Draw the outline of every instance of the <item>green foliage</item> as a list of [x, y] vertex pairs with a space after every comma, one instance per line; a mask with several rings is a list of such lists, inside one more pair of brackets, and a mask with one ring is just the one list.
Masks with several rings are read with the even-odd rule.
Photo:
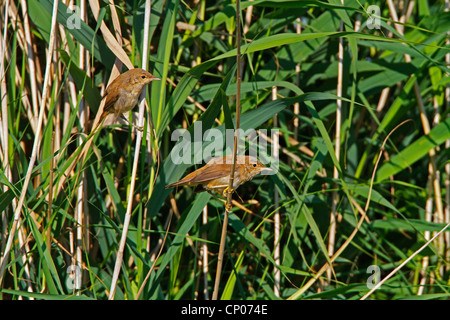
[[[234, 199], [242, 203], [248, 211], [234, 207], [229, 223], [220, 295], [224, 299], [277, 299], [274, 290], [274, 269], [281, 270], [280, 298], [323, 299], [359, 299], [367, 292], [368, 266], [379, 266], [382, 278], [422, 246], [430, 233], [444, 229], [445, 223], [425, 212], [428, 205], [448, 208], [449, 148], [444, 143], [450, 139], [450, 116], [444, 90], [450, 85], [445, 57], [450, 54], [448, 42], [449, 14], [440, 1], [419, 1], [404, 26], [403, 35], [395, 29], [389, 8], [384, 1], [341, 1], [258, 0], [241, 2], [243, 29], [246, 25], [245, 13], [253, 6], [252, 16], [242, 42], [241, 129], [280, 129], [280, 167], [275, 176], [259, 176], [237, 189]], [[191, 187], [166, 190], [165, 186], [203, 164], [173, 164], [171, 151], [177, 143], [170, 138], [174, 129], [187, 128], [193, 134], [195, 121], [202, 121], [202, 133], [213, 127], [223, 132], [235, 125], [236, 85], [235, 1], [201, 1], [153, 0], [150, 20], [148, 69], [163, 81], [153, 82], [147, 92], [149, 126], [145, 127], [138, 169], [132, 215], [115, 299], [136, 299], [140, 288], [144, 286], [139, 299], [205, 299], [205, 282], [210, 298], [213, 290], [224, 207], [222, 202], [206, 193], [195, 193]], [[71, 136], [72, 131], [81, 128], [78, 113], [82, 96], [93, 118], [101, 100], [101, 92], [115, 62], [115, 54], [104, 39], [100, 27], [102, 21], [110, 31], [114, 30], [112, 9], [101, 1], [98, 20], [91, 16], [77, 28], [68, 28], [73, 15], [62, 3], [58, 11], [59, 35], [43, 130], [41, 148], [25, 200], [1, 290], [3, 299], [16, 299], [20, 296], [38, 299], [108, 299], [128, 198], [136, 134], [129, 127], [107, 127], [96, 134], [86, 162], [77, 164], [73, 175], [63, 175], [79, 149], [78, 135]], [[27, 50], [18, 39], [21, 25], [10, 22], [7, 34], [8, 57], [4, 61], [8, 110], [2, 110], [2, 128], [1, 151], [10, 164], [12, 177], [3, 165], [0, 177], [1, 246], [2, 254], [13, 223], [13, 213], [25, 179], [36, 128], [32, 100]], [[449, 230], [442, 239], [435, 241], [371, 295], [371, 299], [449, 299]], [[115, 1], [124, 43], [122, 48], [136, 67], [142, 67], [145, 0]], [[27, 1], [40, 91], [42, 87], [53, 0]], [[317, 271], [332, 258], [328, 255], [333, 192], [337, 192], [335, 251], [350, 237], [361, 216], [354, 203], [366, 208], [367, 218], [344, 250], [334, 261], [330, 279]], [[76, 253], [72, 247], [79, 227], [83, 231], [81, 290], [71, 290], [68, 269]], [[84, 223], [80, 227], [75, 218], [80, 171], [84, 173]], [[368, 28], [368, 5], [379, 5], [381, 30]], [[337, 96], [339, 40], [343, 40], [343, 97]], [[78, 65], [81, 44], [90, 54], [91, 75]], [[335, 141], [338, 100], [342, 103], [341, 141]], [[281, 237], [274, 240], [274, 214], [281, 214]], [[432, 129], [425, 134], [418, 94]], [[209, 253], [205, 272], [199, 250], [205, 243]], [[274, 241], [282, 246], [279, 265], [274, 258]], [[438, 172], [436, 184], [429, 173], [430, 161]], [[63, 176], [67, 179], [60, 193], [53, 188]], [[375, 166], [384, 140], [389, 134], [378, 167]], [[208, 222], [201, 222], [204, 205], [208, 208]], [[299, 292], [307, 282], [317, 276], [320, 280]], [[69, 83], [76, 87], [75, 99], [71, 96]], [[277, 86], [277, 100], [271, 98], [273, 86]], [[379, 102], [384, 90], [389, 90], [385, 102]], [[337, 144], [342, 146], [339, 159], [334, 151]], [[296, 33], [296, 24], [301, 23], [301, 34]], [[21, 13], [21, 1], [13, 1]], [[332, 178], [335, 167], [340, 177]], [[292, 105], [299, 103], [298, 115]], [[419, 287], [423, 278], [427, 286]]]

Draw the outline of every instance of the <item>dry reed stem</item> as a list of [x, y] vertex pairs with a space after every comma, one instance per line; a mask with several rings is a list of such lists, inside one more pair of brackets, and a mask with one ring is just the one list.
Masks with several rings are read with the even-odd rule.
[[135, 300], [139, 300], [141, 294], [147, 282], [151, 275], [152, 271], [153, 271], [160, 256], [164, 247], [169, 231], [172, 218], [173, 214], [173, 210], [168, 218], [168, 221], [166, 225], [166, 232], [164, 237], [161, 243], [160, 249], [151, 267], [142, 283], [136, 296]]
[[[100, 28], [104, 39], [107, 45], [116, 56], [118, 60], [125, 64], [128, 69], [133, 69], [134, 67], [130, 60], [128, 56], [106, 25], [104, 21], [102, 21]], [[98, 0], [89, 0], [91, 9], [97, 21], [99, 13], [100, 8]]]
[[[202, 242], [201, 247], [201, 252], [202, 264], [201, 262], [203, 275], [204, 285], [203, 294], [205, 300], [209, 300], [208, 276], [209, 271], [208, 262], [208, 247], [206, 242]], [[206, 205], [203, 210], [202, 219], [202, 225], [206, 225], [208, 221], [208, 208]], [[203, 234], [203, 238], [205, 238], [205, 240], [207, 235], [206, 230]]]
[[[335, 155], [338, 162], [340, 161], [341, 137], [342, 113], [342, 99], [341, 101], [343, 86], [343, 65], [344, 53], [343, 38], [339, 37], [338, 54], [338, 61], [337, 84], [337, 97], [340, 97], [336, 101], [337, 108], [336, 111], [335, 138]], [[332, 195], [332, 205], [330, 217], [330, 224], [328, 240], [328, 255], [332, 256], [334, 252], [337, 222], [337, 206], [339, 199], [337, 184], [335, 182]], [[333, 165], [333, 179], [339, 179], [339, 173], [337, 167]], [[327, 274], [328, 283], [331, 279], [331, 269], [328, 269]], [[341, 18], [340, 25], [340, 31], [344, 31], [344, 25]], [[344, 5], [343, 0], [341, 0], [341, 4]]]
[[[84, 247], [83, 234], [83, 226], [87, 228], [86, 219], [87, 215], [84, 209], [86, 205], [85, 189], [86, 177], [84, 172], [82, 172], [80, 182], [77, 191], [77, 200], [75, 214], [75, 219], [77, 223], [76, 228], [76, 252], [74, 265], [81, 267], [82, 263], [82, 247]], [[86, 122], [86, 116], [85, 99], [81, 98], [79, 105], [79, 120], [82, 131], [84, 131]], [[79, 43], [79, 66], [80, 70], [85, 70], [85, 48]], [[85, 0], [81, 0], [80, 5], [80, 10], [81, 20], [85, 22]], [[74, 272], [74, 283], [82, 283], [82, 273]], [[80, 146], [83, 142], [83, 138], [81, 136], [77, 139]], [[77, 290], [76, 294], [80, 296], [80, 291]], [[80, 279], [76, 279], [79, 275]]]
[[[47, 197], [48, 206], [47, 211], [47, 225], [46, 244], [48, 251], [51, 252], [51, 231], [52, 231], [50, 223], [51, 223], [52, 206], [53, 202], [53, 196], [52, 192], [53, 188], [49, 188], [49, 191]], [[53, 157], [50, 161], [49, 183], [50, 186], [53, 185], [54, 173], [54, 159]], [[55, 132], [52, 133], [51, 148], [51, 154], [54, 154], [55, 146]]]
[[[129, 226], [131, 218], [131, 214], [133, 202], [134, 192], [136, 178], [143, 132], [138, 131], [136, 137], [135, 151], [128, 195], [127, 207], [124, 220], [122, 234], [116, 259], [111, 285], [109, 297], [110, 300], [114, 299], [116, 287], [122, 264], [125, 245]], [[143, 63], [142, 68], [146, 70], [147, 68], [148, 55], [149, 35], [151, 0], [146, 0], [145, 5], [144, 30], [143, 45], [143, 55], [142, 59]], [[142, 127], [144, 125], [144, 121], [145, 99], [146, 91], [143, 91], [140, 98], [138, 121], [138, 125]], [[151, 269], [148, 276], [150, 276]], [[163, 246], [161, 246], [162, 251]], [[143, 289], [142, 285], [141, 289]]]
[[[123, 63], [129, 70], [134, 68], [129, 58], [123, 50], [121, 46], [116, 40], [103, 21], [100, 28], [105, 39], [105, 41], [110, 50], [117, 56], [116, 61], [108, 82], [108, 86], [119, 74]], [[80, 159], [83, 164], [92, 143], [92, 139], [100, 128], [99, 122], [105, 103], [105, 98], [101, 102], [94, 120], [92, 126], [94, 129], [82, 150], [76, 158], [72, 162], [60, 178], [56, 187], [56, 191], [55, 195], [58, 195], [66, 179], [71, 173]], [[96, 20], [98, 20], [100, 7], [97, 0], [89, 0], [91, 10]]]
[[[200, 249], [200, 255], [196, 255], [198, 260], [197, 264], [202, 271], [204, 280], [204, 287], [203, 291], [205, 300], [209, 300], [208, 278], [208, 251], [206, 242], [202, 242]], [[199, 1], [197, 4], [197, 18], [202, 21], [204, 21], [205, 15], [205, 1]], [[191, 67], [195, 67], [197, 65], [201, 63], [201, 56], [198, 55], [199, 47], [195, 45], [193, 52], [193, 57]], [[202, 224], [206, 225], [208, 218], [208, 204], [206, 204], [202, 211]], [[200, 277], [197, 277], [197, 288], [199, 284]], [[195, 290], [195, 295], [197, 299], [198, 296], [198, 290]], [[199, 103], [193, 103], [197, 106], [203, 108]], [[202, 237], [206, 238], [206, 232], [204, 232]], [[192, 103], [193, 98], [188, 98]], [[216, 123], [218, 120], [216, 117]]]
[[[429, 262], [429, 256], [424, 256], [422, 260], [422, 266], [420, 272], [421, 278], [419, 282], [419, 288], [417, 294], [417, 295], [421, 295], [424, 293], [427, 276], [426, 271], [427, 266], [428, 268]], [[431, 196], [432, 192], [432, 185], [428, 183], [427, 192], [428, 196], [426, 201], [425, 210], [425, 221], [431, 221], [432, 219], [433, 200]], [[430, 240], [431, 234], [429, 230], [424, 231], [424, 239], [428, 241]]]
[[377, 283], [370, 291], [363, 296], [360, 300], [364, 300], [369, 296], [376, 290], [385, 282], [390, 278], [405, 265], [410, 261], [419, 253], [424, 249], [431, 243], [439, 236], [448, 228], [450, 227], [450, 222], [438, 232], [428, 241], [420, 248], [417, 250], [403, 262], [391, 272], [382, 280]]
[[[352, 240], [358, 231], [366, 217], [366, 213], [352, 197], [350, 199], [352, 203], [360, 213], [361, 217], [352, 233], [338, 250], [334, 254], [330, 259], [329, 257], [330, 263], [333, 263], [340, 255], [345, 249]], [[293, 300], [299, 297], [314, 284], [316, 280], [320, 278], [322, 274], [331, 268], [331, 264], [327, 262], [322, 267], [302, 288], [288, 298], [288, 300]], [[371, 200], [368, 198], [368, 202]]]
[[[247, 33], [250, 27], [252, 18], [253, 6], [248, 6], [247, 9], [245, 17], [245, 21], [244, 25], [243, 32], [245, 35]], [[249, 0], [251, 2], [255, 0]]]
[[221, 272], [222, 268], [224, 252], [225, 243], [227, 231], [228, 217], [229, 213], [227, 209], [225, 209], [224, 218], [222, 228], [221, 237], [219, 247], [218, 259], [216, 271], [215, 282], [213, 294], [212, 296], [212, 300], [217, 300], [218, 298], [218, 294], [221, 276]]
[[[11, 19], [11, 25], [16, 32], [19, 45], [23, 52], [27, 52], [27, 47], [23, 27], [16, 7], [14, 2], [10, 2], [9, 10], [9, 14]], [[38, 111], [38, 104], [32, 106], [28, 98], [27, 90], [24, 88], [25, 94], [21, 97], [24, 105], [24, 109], [26, 110], [29, 121], [34, 134], [36, 134]], [[22, 80], [21, 77], [21, 73], [16, 65], [16, 68], [15, 72], [16, 76], [15, 80], [17, 84], [17, 87], [21, 87]], [[9, 53], [7, 50], [5, 53], [7, 60], [10, 60]], [[38, 60], [36, 56], [34, 60]]]
[[[294, 133], [294, 137], [297, 141], [298, 140], [299, 120], [298, 116], [300, 115], [300, 103], [296, 102], [294, 105], [293, 111], [296, 116], [293, 121]], [[296, 81], [296, 85], [299, 86], [300, 84], [300, 75], [301, 67], [300, 63], [297, 63], [295, 67]], [[296, 22], [293, 24], [295, 24], [296, 32], [297, 34], [301, 34], [301, 18], [297, 18]]]
[[28, 64], [29, 72], [32, 103], [33, 109], [37, 111], [38, 103], [38, 91], [36, 77], [36, 71], [35, 62], [32, 43], [31, 39], [31, 35], [28, 16], [28, 8], [26, 0], [21, 0], [22, 13], [23, 17], [23, 21], [24, 33], [27, 46], [25, 51], [28, 58]]
[[[26, 280], [27, 292], [34, 292], [32, 285], [33, 283], [30, 276], [31, 272], [30, 273], [30, 268], [35, 269], [34, 263], [32, 257], [32, 255], [22, 254], [22, 255], [21, 259], [24, 266], [24, 277]], [[23, 227], [19, 228], [18, 231], [18, 236], [19, 244], [20, 248], [23, 248], [26, 253], [30, 252], [31, 251], [28, 244], [28, 241], [26, 241]], [[22, 219], [21, 218], [19, 222], [22, 227]], [[34, 300], [34, 298], [32, 297], [28, 297], [32, 300]]]
[[232, 205], [232, 200], [234, 176], [236, 166], [237, 148], [239, 132], [241, 107], [240, 99], [241, 95], [241, 51], [240, 47], [241, 43], [241, 32], [240, 9], [240, 0], [236, 0], [236, 47], [237, 51], [236, 56], [236, 62], [237, 66], [236, 73], [236, 85], [237, 89], [236, 94], [236, 116], [233, 150], [233, 162], [231, 168], [227, 191], [227, 202], [225, 207], [224, 218], [220, 242], [214, 289], [212, 299], [217, 301], [220, 282], [223, 259], [227, 230], [228, 218]]
[[[446, 190], [445, 197], [445, 201], [446, 205], [444, 213], [444, 220], [446, 223], [450, 222], [450, 163], [445, 164], [445, 170], [446, 174], [445, 183]], [[450, 270], [450, 232], [447, 231], [445, 239], [447, 251], [445, 256], [446, 258], [447, 264], [446, 268], [448, 273]], [[445, 87], [445, 98], [446, 110], [449, 110], [450, 106], [450, 86]], [[445, 0], [445, 13], [450, 11], [450, 0]], [[450, 67], [450, 52], [445, 57], [445, 61], [448, 69]], [[450, 31], [447, 31], [447, 37], [446, 44], [450, 46]], [[450, 149], [450, 139], [448, 139], [445, 144], [445, 147], [447, 150]], [[450, 73], [446, 71], [446, 76], [450, 78]], [[449, 118], [450, 114], [447, 115]]]
[[[10, 13], [14, 22], [13, 27], [19, 27], [15, 30], [18, 35], [19, 40], [18, 42], [23, 51], [26, 52], [27, 47], [25, 46], [23, 36], [24, 33], [23, 26], [14, 3], [12, 2], [8, 10], [9, 0], [5, 8], [5, 20], [4, 37], [0, 35], [0, 40], [3, 46], [1, 57], [2, 75], [1, 77], [2, 81], [1, 87], [2, 95], [2, 128], [4, 129], [1, 134], [6, 157], [3, 157], [3, 149], [1, 155], [7, 180], [12, 183], [12, 177], [11, 168], [9, 164], [9, 152], [8, 123], [6, 87], [6, 79], [4, 71], [4, 61], [10, 61], [10, 54], [6, 48], [8, 12]], [[24, 276], [28, 281], [26, 285], [28, 292], [33, 292], [32, 287], [32, 282], [30, 281], [30, 274], [29, 265], [34, 269], [32, 256], [27, 254], [30, 250], [27, 242], [24, 242], [25, 236], [25, 232], [20, 218], [19, 221], [18, 237], [22, 255], [22, 262], [25, 267], [24, 272]], [[29, 102], [26, 88], [23, 88], [23, 94], [21, 98], [23, 105], [29, 116], [33, 117], [34, 121], [30, 122], [35, 133], [37, 119], [32, 116], [32, 108]], [[5, 253], [7, 230], [7, 225], [6, 212], [2, 211], [2, 243], [1, 254]], [[20, 72], [17, 66], [15, 68], [16, 75], [15, 79], [18, 87], [21, 87], [22, 80]], [[13, 198], [11, 206], [14, 213], [17, 207], [17, 199]], [[4, 190], [7, 190], [7, 186], [3, 185]], [[33, 219], [33, 212], [31, 214]]]
[[[276, 186], [274, 186], [274, 204], [275, 208], [274, 219], [274, 260], [275, 262], [273, 274], [274, 272], [274, 294], [276, 297], [280, 297], [280, 293], [281, 271], [275, 266], [281, 265], [280, 252], [281, 252], [280, 245], [280, 230], [281, 228], [279, 208], [279, 195], [278, 190]], [[273, 146], [276, 150], [280, 148], [279, 143], [279, 136], [277, 132], [273, 137]], [[272, 100], [277, 100], [277, 87], [273, 85], [272, 90]], [[273, 127], [278, 127], [278, 119], [277, 115], [274, 115], [273, 120]]]
[[[6, 44], [8, 20], [8, 16], [7, 14], [9, 6], [9, 0], [7, 0], [5, 4], [5, 20], [4, 24], [3, 35], [0, 41], [1, 45], [0, 52], [0, 76], [1, 84], [0, 82], [1, 114], [1, 123], [0, 138], [1, 144], [0, 149], [0, 159], [2, 164], [2, 168], [5, 172], [6, 177], [8, 181], [12, 181], [12, 175], [9, 160], [9, 149], [8, 126], [8, 97], [5, 72], [5, 66], [4, 66], [6, 50]], [[0, 239], [1, 244], [0, 253], [0, 262], [3, 257], [3, 253], [5, 248], [6, 242], [5, 242], [7, 234], [7, 223], [6, 210], [3, 210], [1, 216], [2, 229]], [[3, 192], [7, 192], [10, 188], [3, 183], [2, 188]], [[15, 206], [13, 206], [14, 211]]]
[[337, 251], [334, 254], [329, 260], [329, 262], [325, 263], [319, 271], [299, 290], [288, 298], [288, 300], [296, 299], [302, 295], [307, 290], [320, 278], [322, 274], [331, 268], [331, 264], [335, 261], [350, 243], [353, 239], [359, 230], [362, 224], [366, 217], [366, 213], [369, 207], [375, 176], [385, 145], [391, 134], [397, 130], [401, 126], [407, 122], [412, 120], [406, 120], [398, 125], [386, 136], [380, 149], [378, 157], [373, 170], [369, 188], [369, 192], [367, 198], [365, 209], [362, 209], [356, 201], [352, 197], [350, 199], [355, 208], [360, 212], [361, 216], [356, 226], [350, 235]]
[[[429, 222], [433, 222], [433, 216], [432, 212], [433, 208], [433, 195], [431, 187], [432, 183], [428, 185], [428, 191], [426, 203], [425, 214], [425, 221]], [[425, 285], [427, 277], [426, 270], [429, 264], [429, 256], [424, 256], [422, 259], [422, 268], [420, 274], [421, 278], [419, 284], [420, 282], [420, 286], [417, 295], [422, 295], [425, 289]], [[432, 125], [433, 127], [439, 124], [440, 114], [437, 100], [435, 95], [433, 98], [433, 105], [435, 112], [433, 119]], [[439, 180], [439, 171], [437, 171], [435, 177], [431, 174], [428, 175], [428, 181]], [[443, 237], [439, 237], [439, 242], [440, 242], [438, 246], [444, 249], [445, 247], [444, 239], [445, 235], [444, 233]], [[426, 240], [429, 240], [431, 235], [429, 231], [425, 231], [424, 236]], [[433, 172], [431, 164], [429, 164], [429, 172]], [[445, 223], [445, 210], [444, 213], [444, 221]], [[441, 270], [441, 274], [443, 274], [444, 270]]]
[[[433, 184], [437, 218], [437, 223], [444, 223], [444, 212], [441, 195], [441, 189], [439, 179], [439, 172], [436, 165], [436, 149], [432, 148], [429, 152], [430, 161], [429, 164], [429, 172], [431, 179], [431, 183]], [[425, 112], [425, 108], [421, 94], [419, 85], [416, 79], [414, 83], [414, 91], [418, 105], [423, 130], [425, 135], [428, 135], [431, 129], [427, 116]], [[394, 22], [402, 22], [397, 15], [396, 9], [392, 1], [393, 0], [387, 0], [391, 16]], [[394, 25], [398, 33], [403, 36], [403, 24], [395, 23]], [[439, 249], [440, 254], [444, 254], [444, 239], [440, 237], [439, 242], [440, 242]], [[412, 13], [414, 1], [408, 5], [408, 14]], [[405, 60], [407, 63], [411, 63], [411, 58], [408, 54], [404, 54]]]
[[14, 213], [14, 218], [2, 260], [0, 266], [0, 287], [1, 287], [6, 266], [8, 262], [10, 250], [11, 250], [13, 240], [17, 227], [30, 180], [34, 165], [36, 161], [41, 140], [41, 136], [40, 134], [43, 123], [46, 99], [50, 84], [50, 66], [51, 64], [55, 41], [56, 18], [59, 1], [54, 1], [53, 5], [52, 14], [50, 37], [49, 45], [47, 55], [46, 69], [44, 78], [43, 89], [39, 112], [39, 115], [36, 132], [29, 164], [20, 196], [18, 204]]

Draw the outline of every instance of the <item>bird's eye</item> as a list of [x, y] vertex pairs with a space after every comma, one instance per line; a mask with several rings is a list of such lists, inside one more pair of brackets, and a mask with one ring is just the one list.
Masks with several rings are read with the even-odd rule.
[[253, 167], [256, 167], [258, 165], [254, 163], [253, 165], [252, 163]]
[[141, 78], [144, 79], [148, 77], [146, 75], [142, 75]]

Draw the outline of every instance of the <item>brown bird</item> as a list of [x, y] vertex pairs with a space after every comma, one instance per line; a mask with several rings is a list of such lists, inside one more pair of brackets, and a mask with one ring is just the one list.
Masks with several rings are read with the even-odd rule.
[[[189, 174], [182, 179], [174, 183], [167, 185], [166, 188], [170, 188], [178, 186], [182, 186], [186, 185], [191, 186], [201, 185], [208, 191], [216, 191], [222, 193], [226, 198], [226, 192], [228, 187], [233, 158], [232, 154], [227, 156], [212, 158], [205, 166]], [[264, 171], [270, 171], [273, 169], [263, 166], [255, 157], [249, 156], [239, 155], [236, 159], [233, 187], [234, 190], [244, 183], [251, 180], [254, 176]]]
[[144, 86], [154, 80], [162, 80], [155, 77], [150, 73], [145, 70], [140, 68], [135, 69], [132, 69], [121, 74], [116, 78], [112, 82], [107, 88], [102, 99], [106, 98], [106, 100], [100, 122], [107, 116], [110, 114], [115, 114], [115, 119], [120, 116], [121, 117], [131, 124], [122, 114], [129, 111], [138, 103], [138, 101]]

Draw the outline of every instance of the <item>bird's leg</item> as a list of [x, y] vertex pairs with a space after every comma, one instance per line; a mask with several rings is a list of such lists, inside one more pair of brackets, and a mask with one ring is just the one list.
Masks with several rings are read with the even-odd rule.
[[143, 132], [144, 128], [143, 126], [137, 126], [129, 121], [122, 113], [120, 116], [120, 117], [127, 122], [137, 130]]
[[[250, 210], [245, 207], [240, 203], [234, 200], [231, 200], [235, 202], [235, 206], [242, 210], [252, 214], [256, 214]], [[227, 200], [221, 198], [215, 194], [210, 190], [208, 190], [206, 189], [207, 192], [214, 197], [219, 200], [223, 202], [226, 207], [227, 204]], [[242, 198], [236, 193], [240, 199], [242, 203], [244, 202]], [[232, 206], [227, 208], [229, 212], [230, 210], [231, 212]]]
[[[225, 199], [220, 198], [216, 195], [210, 190], [206, 190], [208, 193], [217, 199], [223, 202], [225, 206], [226, 210], [230, 212], [233, 206], [232, 205], [228, 206], [227, 204], [227, 200]], [[225, 195], [226, 189], [225, 189], [223, 193], [224, 196], [226, 197]]]
[[229, 188], [230, 187], [226, 187], [223, 192], [223, 196], [227, 198], [227, 195], [234, 192], [234, 191], [233, 187]]
[[208, 193], [217, 199], [223, 202], [225, 203], [223, 204], [226, 204], [226, 200], [223, 199], [214, 194], [211, 190], [206, 190]]

